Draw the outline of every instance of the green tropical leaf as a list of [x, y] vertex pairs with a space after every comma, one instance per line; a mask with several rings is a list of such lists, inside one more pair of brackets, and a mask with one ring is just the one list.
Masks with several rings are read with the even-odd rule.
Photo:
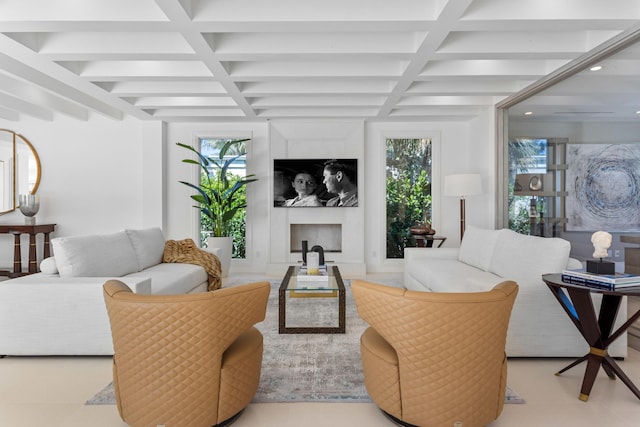
[[[213, 235], [217, 237], [230, 235], [232, 229], [244, 231], [244, 226], [239, 227], [234, 225], [239, 217], [244, 218], [244, 211], [246, 207], [246, 193], [244, 189], [249, 183], [257, 181], [254, 174], [250, 174], [243, 177], [237, 176], [230, 172], [230, 168], [234, 161], [246, 154], [244, 142], [251, 140], [247, 139], [229, 140], [225, 141], [220, 149], [218, 159], [205, 156], [192, 146], [180, 143], [175, 144], [195, 154], [198, 160], [184, 158], [183, 163], [199, 166], [201, 171], [201, 181], [198, 185], [183, 181], [178, 182], [198, 192], [190, 197], [200, 205], [195, 208], [199, 208], [205, 222], [210, 223]], [[226, 154], [233, 152], [233, 157], [225, 158]]]

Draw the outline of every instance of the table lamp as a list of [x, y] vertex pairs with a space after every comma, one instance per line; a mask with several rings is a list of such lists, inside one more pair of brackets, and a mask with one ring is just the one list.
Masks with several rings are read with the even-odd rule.
[[480, 194], [482, 193], [481, 178], [479, 174], [452, 174], [444, 177], [444, 196], [455, 196], [460, 197], [460, 239], [462, 240], [465, 228], [465, 197]]

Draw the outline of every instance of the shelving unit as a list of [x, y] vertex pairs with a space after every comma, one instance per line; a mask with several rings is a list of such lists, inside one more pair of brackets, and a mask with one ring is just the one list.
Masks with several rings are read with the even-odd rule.
[[[625, 273], [635, 274], [640, 275], [640, 247], [625, 247], [624, 250]], [[628, 330], [628, 345], [636, 350], [640, 350], [640, 320], [637, 320]], [[628, 296], [628, 308], [627, 312], [632, 314], [640, 310], [640, 297], [632, 296]], [[620, 235], [620, 242], [640, 245], [640, 236], [634, 235]]]
[[565, 201], [567, 195], [566, 186], [566, 173], [567, 169], [566, 158], [568, 140], [564, 138], [546, 138], [547, 142], [546, 159], [546, 173], [516, 174], [516, 182], [514, 190], [514, 196], [521, 196], [530, 197], [530, 234], [546, 237], [554, 237], [560, 234], [559, 227], [563, 227], [567, 223]]

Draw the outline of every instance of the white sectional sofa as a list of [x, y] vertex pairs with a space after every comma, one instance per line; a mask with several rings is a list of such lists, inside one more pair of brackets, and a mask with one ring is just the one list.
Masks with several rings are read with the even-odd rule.
[[[460, 248], [405, 248], [404, 267], [404, 286], [411, 290], [439, 292], [465, 292], [486, 291], [504, 280], [515, 280], [519, 285], [519, 291], [512, 313], [508, 334], [506, 352], [509, 357], [578, 357], [587, 353], [589, 348], [569, 318], [541, 278], [545, 273], [559, 273], [566, 268], [581, 268], [581, 262], [569, 257], [570, 243], [563, 239], [526, 236], [507, 229], [489, 230], [467, 227]], [[627, 339], [626, 334], [612, 344], [608, 352], [615, 357], [627, 357]], [[626, 300], [621, 306], [616, 324], [622, 324], [627, 319]], [[600, 299], [597, 294], [594, 299], [598, 307]]]
[[192, 264], [162, 263], [165, 239], [159, 227], [140, 230], [126, 230], [111, 234], [55, 238], [51, 241], [53, 256], [42, 261], [40, 273], [0, 282], [0, 355], [113, 355], [113, 349], [110, 328], [103, 297], [102, 287], [106, 280], [116, 277], [126, 283], [135, 293], [158, 294], [179, 294], [206, 291], [208, 279], [205, 268]]

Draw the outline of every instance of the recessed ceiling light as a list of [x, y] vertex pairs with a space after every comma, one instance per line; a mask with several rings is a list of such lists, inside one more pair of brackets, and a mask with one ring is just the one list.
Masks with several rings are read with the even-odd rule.
[[600, 71], [603, 67], [600, 65], [596, 65], [598, 66], [594, 66], [589, 69], [592, 71]]
[[639, 110], [635, 112], [637, 113], [636, 114], [640, 115], [640, 110]]
[[534, 112], [528, 111], [523, 114], [525, 115], [532, 115], [533, 113]]

